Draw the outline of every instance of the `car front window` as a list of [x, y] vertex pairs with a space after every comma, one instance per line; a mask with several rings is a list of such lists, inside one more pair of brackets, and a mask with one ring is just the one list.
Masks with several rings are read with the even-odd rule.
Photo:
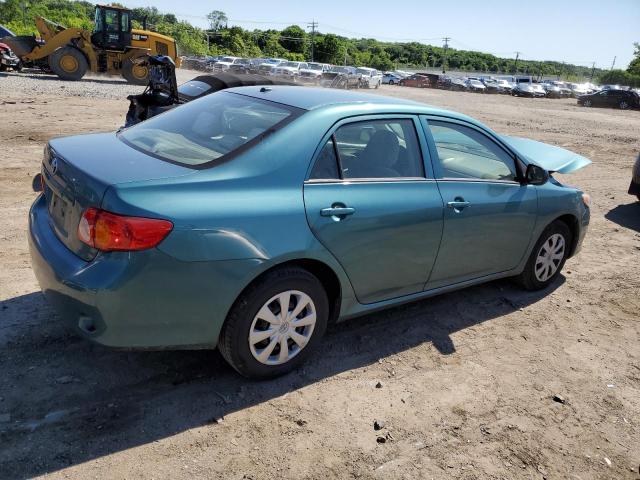
[[263, 100], [227, 92], [218, 92], [181, 106], [125, 130], [118, 135], [121, 140], [140, 151], [170, 162], [188, 166], [201, 166], [220, 159], [239, 150], [265, 132], [274, 130], [285, 123], [299, 110], [293, 108]]
[[501, 180], [514, 181], [516, 176], [514, 161], [506, 151], [486, 136], [472, 128], [457, 124], [437, 121], [429, 121], [429, 126], [437, 149], [442, 178], [457, 178], [491, 180]]

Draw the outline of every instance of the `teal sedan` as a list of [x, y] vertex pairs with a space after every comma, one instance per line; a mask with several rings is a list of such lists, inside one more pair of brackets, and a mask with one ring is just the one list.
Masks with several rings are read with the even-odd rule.
[[306, 359], [321, 339], [329, 323], [499, 278], [513, 277], [526, 289], [543, 289], [556, 280], [567, 258], [578, 253], [589, 222], [589, 196], [552, 178], [552, 172], [568, 173], [591, 163], [585, 158], [563, 149], [530, 140], [501, 136], [468, 116], [398, 99], [324, 89], [277, 86], [235, 88], [209, 95], [122, 131], [52, 139], [45, 149], [37, 197], [29, 213], [31, 262], [44, 294], [70, 324], [85, 337], [106, 346], [142, 348], [217, 348], [239, 373], [256, 379], [285, 374]]

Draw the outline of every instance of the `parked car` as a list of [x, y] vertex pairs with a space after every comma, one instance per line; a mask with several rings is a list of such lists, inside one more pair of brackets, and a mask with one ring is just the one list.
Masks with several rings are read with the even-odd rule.
[[19, 71], [22, 69], [22, 64], [20, 60], [7, 44], [3, 43], [0, 43], [0, 71], [4, 71], [8, 69]]
[[640, 96], [635, 92], [630, 90], [609, 89], [590, 94], [577, 96], [577, 104], [586, 107], [605, 107], [625, 109], [640, 107]]
[[503, 89], [499, 82], [495, 79], [491, 78], [485, 78], [481, 80], [486, 89], [484, 93], [492, 93], [496, 94], [499, 93], [503, 93]]
[[45, 190], [35, 199], [29, 214], [29, 238], [32, 266], [42, 290], [64, 319], [85, 337], [106, 346], [146, 348], [218, 348], [226, 360], [240, 373], [257, 379], [286, 374], [309, 357], [330, 323], [494, 279], [513, 277], [527, 290], [545, 289], [557, 279], [567, 258], [579, 252], [590, 218], [589, 197], [578, 189], [560, 184], [550, 172], [569, 173], [591, 162], [575, 153], [539, 142], [500, 135], [467, 116], [399, 99], [316, 88], [276, 86], [230, 89], [200, 98], [118, 133], [100, 133], [51, 139], [45, 148], [41, 178]]
[[355, 67], [347, 66], [336, 66], [329, 71], [323, 73], [319, 83], [323, 87], [348, 89], [351, 88], [360, 88], [360, 75]]
[[444, 88], [454, 91], [465, 91], [466, 89], [465, 79], [454, 77], [446, 79], [444, 84]]
[[480, 80], [476, 79], [467, 79], [465, 82], [465, 86], [468, 91], [479, 93], [485, 93], [486, 91], [486, 87]]
[[246, 74], [250, 73], [251, 63], [250, 59], [244, 58], [239, 58], [235, 62], [231, 64], [227, 70], [229, 73], [238, 74]]
[[283, 77], [291, 79], [296, 79], [299, 74], [301, 69], [306, 69], [308, 66], [306, 62], [291, 61], [287, 61], [281, 63], [272, 69], [271, 74], [275, 76]]
[[401, 77], [393, 73], [388, 72], [383, 74], [382, 79], [382, 83], [392, 85], [400, 83], [398, 82], [404, 77]]
[[257, 69], [257, 73], [261, 75], [271, 75], [274, 68], [287, 61], [283, 59], [269, 58], [259, 65]]
[[598, 89], [592, 88], [587, 84], [567, 83], [567, 87], [569, 88], [571, 92], [570, 96], [576, 98], [581, 95], [585, 95], [599, 90]]
[[400, 80], [398, 83], [401, 86], [421, 88], [427, 88], [431, 86], [431, 82], [429, 78], [422, 74], [416, 73]]
[[382, 74], [377, 70], [372, 68], [364, 67], [358, 67], [356, 71], [360, 76], [360, 86], [363, 88], [379, 88], [382, 82]]
[[542, 86], [544, 89], [548, 98], [563, 98], [567, 96], [560, 87], [551, 83], [543, 83]]
[[225, 72], [231, 69], [233, 65], [241, 64], [245, 59], [238, 57], [228, 56], [220, 58], [217, 62], [213, 64], [213, 72]]
[[640, 202], [640, 155], [639, 155], [634, 165], [632, 172], [632, 177], [630, 185], [628, 192], [631, 195], [635, 195]]
[[319, 83], [323, 73], [330, 70], [332, 66], [326, 64], [311, 62], [308, 63], [306, 68], [300, 70], [298, 80], [304, 83], [308, 83], [317, 84]]
[[542, 87], [538, 84], [526, 83], [517, 83], [512, 90], [512, 95], [516, 96], [531, 97], [531, 98], [538, 97], [545, 97], [546, 93]]

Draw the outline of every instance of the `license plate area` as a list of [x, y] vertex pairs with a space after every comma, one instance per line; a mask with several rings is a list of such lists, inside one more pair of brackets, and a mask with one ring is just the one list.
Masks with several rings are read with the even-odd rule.
[[66, 238], [68, 236], [67, 227], [67, 218], [71, 211], [71, 204], [51, 190], [50, 191], [48, 209], [51, 220], [52, 218], [53, 225], [60, 235]]

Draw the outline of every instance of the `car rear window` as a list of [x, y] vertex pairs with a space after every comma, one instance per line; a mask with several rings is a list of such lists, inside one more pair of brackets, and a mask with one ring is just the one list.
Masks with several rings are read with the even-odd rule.
[[182, 165], [201, 168], [247, 148], [253, 143], [258, 141], [259, 136], [272, 132], [297, 116], [299, 109], [243, 95], [226, 92], [218, 92], [193, 101], [120, 132], [119, 138], [132, 147], [163, 160]]

